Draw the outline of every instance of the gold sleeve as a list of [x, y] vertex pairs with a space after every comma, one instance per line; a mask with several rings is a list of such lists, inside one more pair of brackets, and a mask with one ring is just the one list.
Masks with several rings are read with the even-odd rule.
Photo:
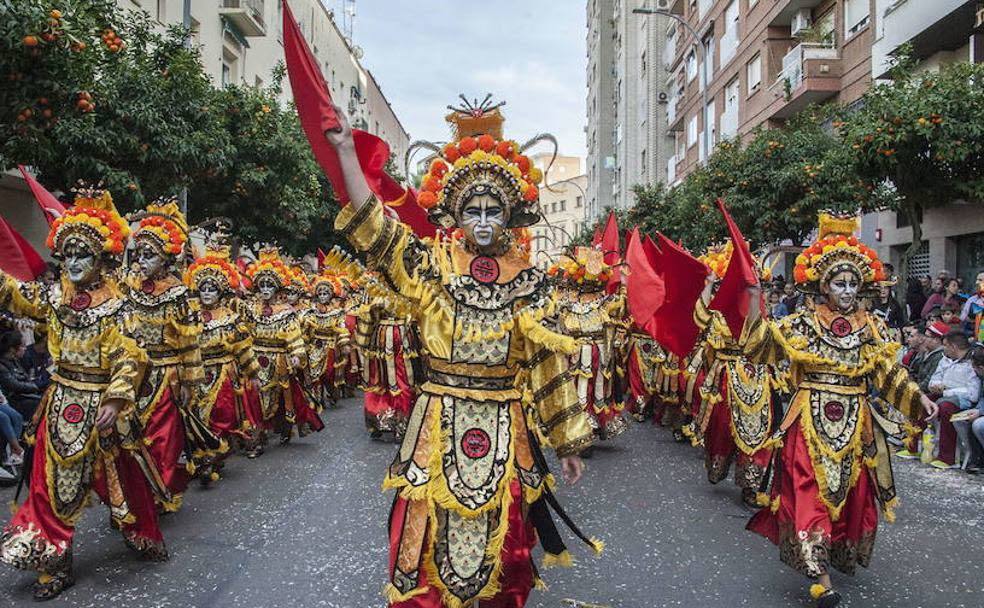
[[307, 354], [304, 337], [299, 321], [296, 319], [288, 324], [280, 336], [286, 343], [287, 352], [289, 356], [298, 358], [302, 366], [306, 366], [307, 362]]
[[787, 358], [785, 345], [786, 341], [782, 334], [783, 327], [763, 318], [759, 318], [753, 321], [746, 321], [738, 344], [747, 358], [754, 363], [777, 365]]
[[236, 359], [241, 373], [248, 378], [256, 378], [259, 372], [259, 365], [254, 354], [252, 346], [253, 340], [248, 327], [241, 323], [237, 328], [237, 341], [232, 347], [232, 351]]
[[100, 345], [102, 359], [110, 364], [110, 379], [107, 387], [102, 396], [102, 402], [114, 399], [120, 399], [124, 401], [127, 409], [135, 404], [138, 388], [148, 364], [148, 360], [146, 352], [138, 346], [135, 340], [123, 334], [118, 327], [114, 326], [108, 329]]
[[202, 329], [198, 313], [190, 301], [186, 301], [179, 306], [176, 317], [172, 322], [173, 336], [173, 347], [177, 350], [180, 361], [179, 378], [182, 384], [197, 384], [204, 381], [204, 369], [202, 364], [199, 340]]
[[340, 345], [348, 345], [350, 342], [351, 336], [345, 324], [345, 317], [343, 314], [339, 319], [336, 326], [337, 344]]
[[921, 401], [922, 394], [917, 384], [910, 379], [908, 371], [895, 359], [882, 358], [874, 370], [872, 377], [872, 383], [881, 393], [885, 401], [893, 405], [908, 418], [914, 420], [922, 417], [924, 413]]
[[27, 317], [41, 324], [46, 323], [47, 304], [43, 301], [42, 290], [38, 289], [30, 290], [31, 297], [27, 297], [20, 291], [21, 284], [15, 279], [4, 272], [0, 270], [0, 308], [4, 309], [17, 316]]
[[569, 373], [567, 357], [527, 340], [528, 359], [526, 366], [528, 371], [527, 382], [533, 406], [539, 418], [540, 428], [559, 457], [575, 455], [591, 445], [593, 434], [585, 413], [578, 400], [573, 381]]

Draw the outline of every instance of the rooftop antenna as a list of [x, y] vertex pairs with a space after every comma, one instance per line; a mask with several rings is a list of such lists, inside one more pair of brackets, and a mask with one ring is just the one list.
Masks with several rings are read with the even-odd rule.
[[350, 45], [353, 44], [354, 26], [354, 21], [356, 14], [356, 0], [343, 0], [343, 34]]

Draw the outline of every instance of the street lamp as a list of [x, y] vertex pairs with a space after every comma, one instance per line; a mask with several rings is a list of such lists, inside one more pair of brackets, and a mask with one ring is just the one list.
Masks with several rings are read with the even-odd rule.
[[667, 9], [636, 8], [631, 11], [635, 14], [660, 15], [672, 18], [681, 24], [693, 39], [693, 47], [695, 58], [699, 63], [702, 83], [702, 107], [701, 112], [704, 118], [703, 140], [704, 140], [705, 159], [709, 158], [711, 153], [710, 142], [710, 127], [709, 122], [714, 118], [707, 116], [708, 100], [708, 71], [704, 47], [696, 30], [680, 15], [673, 13]]

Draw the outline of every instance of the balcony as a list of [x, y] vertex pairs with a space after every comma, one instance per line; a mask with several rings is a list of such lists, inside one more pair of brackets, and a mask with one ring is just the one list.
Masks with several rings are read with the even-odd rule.
[[222, 0], [221, 5], [218, 12], [237, 28], [245, 37], [257, 37], [266, 35], [266, 27], [264, 17], [264, 0]]
[[841, 63], [838, 50], [831, 45], [820, 43], [801, 43], [788, 51], [783, 58], [782, 69], [770, 89], [776, 99], [771, 105], [769, 114], [772, 118], [785, 119], [799, 112], [814, 103], [819, 103], [837, 95], [840, 89]]
[[677, 118], [677, 114], [679, 103], [679, 96], [673, 96], [669, 98], [667, 105], [667, 125], [671, 125], [675, 123]]
[[785, 2], [776, 2], [775, 11], [769, 24], [774, 27], [779, 26], [789, 26], [791, 23], [796, 13], [803, 9], [812, 9], [817, 7], [823, 3], [823, 0], [789, 0]]

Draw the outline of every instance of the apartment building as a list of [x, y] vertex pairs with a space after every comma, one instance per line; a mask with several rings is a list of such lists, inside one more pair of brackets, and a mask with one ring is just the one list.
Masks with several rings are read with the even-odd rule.
[[721, 140], [740, 137], [760, 126], [775, 127], [812, 104], [831, 101], [849, 104], [859, 99], [871, 84], [871, 0], [670, 0], [670, 10], [685, 19], [699, 36], [699, 46], [681, 24], [671, 24], [666, 53], [672, 56], [667, 87], [669, 97], [668, 122], [675, 139], [674, 154], [669, 162], [668, 183], [675, 184], [698, 166]]
[[[910, 44], [922, 70], [937, 70], [943, 65], [954, 62], [984, 62], [984, 4], [976, 0], [873, 0], [872, 20], [873, 38], [871, 57], [873, 78], [878, 79], [886, 78], [892, 54], [903, 44]], [[984, 268], [984, 217], [979, 206], [958, 201], [927, 210], [922, 221], [923, 239], [919, 253], [909, 263], [910, 277], [947, 270], [955, 276], [962, 277], [967, 288], [973, 289], [974, 276]], [[862, 224], [863, 234], [882, 258], [891, 261], [898, 266], [902, 254], [912, 241], [911, 228], [905, 219], [891, 211], [866, 215]]]
[[559, 156], [551, 161], [552, 154], [541, 154], [531, 156], [532, 163], [544, 172], [544, 182], [540, 189], [540, 206], [544, 217], [543, 221], [530, 228], [533, 239], [531, 244], [532, 258], [537, 267], [545, 268], [563, 252], [565, 247], [584, 229], [587, 208], [586, 201], [588, 178], [581, 169], [582, 158], [570, 156]]
[[614, 0], [609, 2], [589, 1], [588, 54], [588, 166], [589, 192], [588, 217], [598, 217], [606, 207], [624, 209], [634, 205], [633, 185], [666, 180], [667, 160], [674, 152], [666, 120], [667, 96], [664, 90], [667, 65], [661, 59], [665, 46], [666, 29], [663, 17], [636, 14], [631, 11], [644, 3], [628, 0]]

